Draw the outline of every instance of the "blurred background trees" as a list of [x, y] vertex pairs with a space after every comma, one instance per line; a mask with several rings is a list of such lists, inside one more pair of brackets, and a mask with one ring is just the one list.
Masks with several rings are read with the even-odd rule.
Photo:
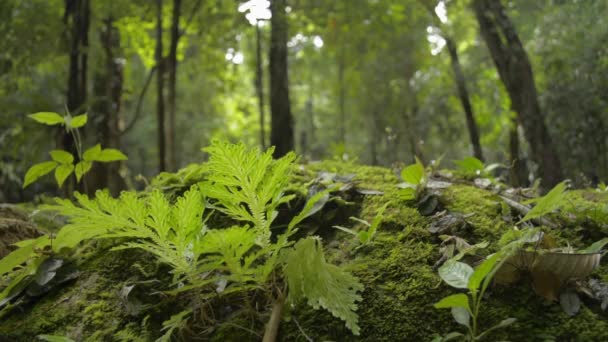
[[278, 0], [226, 1], [222, 0], [108, 1], [76, 0], [3, 0], [0, 4], [0, 108], [0, 201], [18, 201], [54, 187], [41, 183], [23, 192], [20, 185], [27, 167], [45, 158], [46, 153], [57, 145], [70, 143], [27, 119], [26, 114], [39, 111], [88, 112], [90, 121], [84, 139], [124, 151], [130, 157], [127, 163], [93, 171], [90, 183], [116, 192], [125, 187], [145, 185], [134, 180], [140, 174], [148, 178], [163, 170], [171, 171], [205, 158], [199, 149], [215, 138], [246, 142], [251, 145], [277, 145], [278, 154], [293, 148], [309, 160], [333, 158], [383, 165], [412, 161], [415, 154], [427, 162], [444, 155], [445, 162], [471, 155], [512, 166], [510, 181], [521, 186], [540, 176], [549, 185], [566, 176], [580, 182], [608, 179], [607, 127], [608, 105], [608, 2], [599, 0], [402, 0]]

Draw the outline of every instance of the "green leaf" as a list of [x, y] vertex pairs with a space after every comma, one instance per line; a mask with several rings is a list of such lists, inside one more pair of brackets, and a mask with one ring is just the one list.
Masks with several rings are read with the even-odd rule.
[[438, 302], [434, 304], [434, 307], [438, 309], [443, 308], [461, 307], [466, 308], [470, 312], [469, 300], [468, 296], [464, 294], [461, 293], [457, 294], [451, 295], [444, 298]]
[[438, 272], [441, 278], [448, 284], [453, 287], [458, 288], [467, 289], [468, 287], [469, 280], [474, 270], [468, 264], [456, 261], [450, 260], [445, 263], [439, 268]]
[[461, 307], [452, 307], [451, 310], [452, 315], [456, 322], [462, 325], [469, 327], [470, 315], [469, 311], [465, 308]]
[[50, 125], [64, 124], [65, 123], [64, 118], [60, 115], [56, 113], [52, 112], [40, 112], [32, 114], [31, 114], [27, 116], [38, 122], [43, 124]]
[[49, 152], [53, 160], [59, 163], [64, 164], [72, 164], [74, 160], [74, 158], [72, 154], [66, 151], [62, 150], [53, 150]]
[[310, 306], [316, 309], [323, 307], [337, 317], [345, 321], [346, 325], [355, 335], [359, 335], [358, 317], [355, 311], [357, 307], [356, 303], [362, 299], [358, 292], [363, 291], [363, 286], [358, 279], [340, 268], [327, 262], [325, 258], [319, 238], [308, 237], [297, 242], [293, 249], [288, 252], [284, 269], [284, 273], [287, 279], [289, 288], [289, 301], [294, 304], [305, 298]]
[[494, 326], [486, 330], [477, 336], [476, 340], [481, 340], [487, 335], [491, 332], [497, 329], [504, 328], [516, 322], [516, 318], [508, 318], [503, 320]]
[[402, 170], [401, 175], [402, 179], [409, 184], [416, 185], [420, 184], [423, 180], [425, 172], [424, 167], [418, 159], [416, 159], [416, 163], [408, 166]]
[[29, 185], [41, 177], [51, 172], [58, 164], [57, 162], [53, 161], [45, 162], [33, 165], [26, 173], [24, 181], [23, 189]]
[[520, 222], [523, 222], [540, 217], [550, 213], [555, 210], [559, 209], [563, 204], [563, 194], [566, 190], [567, 184], [565, 180], [555, 186], [551, 191], [544, 196], [538, 199], [537, 203], [534, 208], [529, 211]]
[[482, 170], [483, 172], [485, 167], [483, 162], [478, 159], [474, 157], [467, 157], [463, 159], [453, 162], [458, 166], [458, 170], [471, 175], [478, 175]]
[[452, 341], [452, 340], [465, 336], [461, 333], [457, 332], [451, 332], [447, 334], [442, 338], [439, 340], [443, 342]]
[[97, 161], [102, 151], [100, 143], [86, 150], [83, 154], [83, 159], [86, 161]]
[[49, 238], [45, 235], [44, 235], [34, 240], [34, 242], [27, 245], [19, 248], [13, 251], [0, 260], [0, 275], [6, 274], [11, 271], [16, 267], [20, 265], [28, 260], [32, 257], [37, 256], [35, 252], [35, 248], [41, 248], [49, 244]]
[[120, 151], [116, 149], [113, 149], [109, 148], [111, 149], [106, 149], [102, 150], [95, 160], [101, 162], [109, 162], [122, 160], [126, 160], [128, 159], [126, 155], [125, 155]]
[[67, 337], [55, 335], [38, 335], [37, 338], [43, 341], [52, 342], [75, 342], [75, 341]]
[[491, 256], [483, 261], [474, 271], [469, 279], [468, 286], [469, 290], [473, 292], [477, 290], [481, 284], [483, 280], [493, 269], [499, 259], [499, 255], [500, 254], [496, 253]]
[[59, 187], [63, 187], [62, 186], [64, 182], [70, 175], [74, 170], [74, 165], [70, 164], [63, 164], [58, 166], [55, 170], [55, 178]]
[[69, 127], [74, 128], [78, 128], [84, 126], [87, 122], [87, 114], [85, 113], [86, 114], [79, 115], [72, 118], [71, 119], [69, 123]]
[[75, 172], [77, 179], [78, 182], [80, 182], [80, 179], [90, 170], [92, 166], [92, 162], [91, 161], [83, 160], [76, 164], [75, 168]]
[[415, 199], [416, 197], [416, 190], [413, 188], [407, 187], [409, 188], [404, 188], [399, 190], [399, 195], [402, 200], [406, 201], [410, 201]]
[[584, 249], [579, 251], [579, 253], [596, 253], [600, 252], [605, 245], [608, 244], [608, 238], [605, 238], [598, 241], [597, 241], [588, 247]]
[[358, 234], [359, 241], [364, 244], [369, 242], [371, 240], [370, 233], [367, 231], [360, 231]]

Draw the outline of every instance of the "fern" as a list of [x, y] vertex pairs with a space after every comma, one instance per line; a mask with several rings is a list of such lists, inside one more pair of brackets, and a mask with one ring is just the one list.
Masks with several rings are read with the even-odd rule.
[[356, 302], [361, 300], [361, 296], [356, 293], [363, 290], [362, 284], [354, 277], [340, 268], [326, 262], [319, 238], [311, 237], [298, 241], [287, 254], [284, 270], [289, 286], [289, 300], [294, 303], [306, 298], [309, 305], [316, 309], [322, 307], [328, 310], [335, 316], [345, 321], [348, 328], [357, 336], [360, 331], [356, 312], [357, 307]]
[[272, 160], [273, 147], [262, 153], [258, 148], [248, 149], [244, 144], [231, 144], [220, 142], [215, 142], [204, 150], [210, 154], [208, 166], [209, 170], [208, 180], [201, 186], [206, 196], [216, 200], [214, 204], [217, 209], [238, 220], [251, 223], [258, 236], [257, 244], [266, 245], [270, 243], [270, 224], [276, 218], [278, 206], [291, 200], [293, 196], [285, 196], [283, 190], [289, 181], [289, 175], [296, 158], [295, 153], [289, 153], [281, 159]]

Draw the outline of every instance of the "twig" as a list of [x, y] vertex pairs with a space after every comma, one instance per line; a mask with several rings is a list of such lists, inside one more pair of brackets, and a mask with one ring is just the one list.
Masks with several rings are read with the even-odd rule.
[[[531, 208], [528, 207], [508, 197], [501, 195], [498, 196], [510, 207], [517, 211], [523, 216], [527, 215]], [[551, 221], [543, 217], [539, 218], [532, 219], [532, 221], [538, 225], [543, 225], [551, 228], [555, 228], [558, 226]]]
[[295, 317], [292, 317], [293, 320], [296, 325], [306, 340], [310, 342], [314, 342], [313, 339], [308, 336], [304, 331]]
[[264, 332], [263, 342], [275, 342], [276, 340], [280, 323], [284, 304], [285, 300], [285, 296], [281, 292], [278, 297], [275, 301], [273, 305], [270, 318], [266, 326], [265, 333]]
[[120, 135], [123, 135], [133, 128], [141, 113], [141, 109], [145, 95], [150, 84], [154, 74], [158, 66], [153, 66], [149, 73], [138, 99], [134, 116], [127, 126], [120, 132]]

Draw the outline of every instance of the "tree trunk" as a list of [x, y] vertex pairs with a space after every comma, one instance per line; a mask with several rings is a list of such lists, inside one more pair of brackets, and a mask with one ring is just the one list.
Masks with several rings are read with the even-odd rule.
[[[97, 131], [97, 139], [104, 148], [113, 148], [120, 149], [120, 112], [123, 87], [123, 66], [116, 54], [120, 49], [120, 35], [117, 28], [113, 24], [113, 18], [107, 18], [103, 20], [104, 26], [100, 31], [100, 41], [104, 56], [103, 63], [96, 74], [93, 83], [95, 98], [92, 110], [94, 116], [100, 118]], [[109, 188], [111, 194], [115, 196], [127, 186], [119, 173], [122, 162], [113, 162], [111, 163], [95, 163], [91, 172], [89, 188], [90, 193], [97, 189]]]
[[501, 79], [511, 99], [512, 107], [517, 114], [519, 122], [523, 127], [526, 138], [530, 145], [532, 158], [539, 165], [539, 174], [543, 187], [548, 188], [558, 183], [562, 178], [562, 172], [560, 162], [551, 140], [549, 133], [544, 121], [544, 117], [540, 110], [531, 64], [513, 25], [507, 16], [500, 1], [494, 0], [473, 0], [473, 7], [480, 29], [481, 34], [486, 43]]
[[261, 35], [261, 31], [258, 23], [256, 23], [256, 69], [255, 84], [256, 92], [258, 99], [259, 112], [260, 132], [260, 142], [262, 149], [266, 149], [265, 126], [265, 106], [263, 86], [264, 86], [263, 79], [263, 69]]
[[165, 139], [166, 135], [165, 128], [165, 115], [164, 92], [164, 84], [165, 68], [163, 59], [162, 26], [162, 14], [163, 0], [156, 0], [157, 9], [156, 14], [156, 39], [155, 60], [157, 68], [157, 123], [158, 127], [157, 136], [159, 163], [159, 172], [162, 172], [166, 170], [166, 143]]
[[345, 64], [344, 47], [342, 46], [338, 56], [338, 95], [339, 115], [340, 119], [339, 124], [339, 139], [340, 143], [346, 146], [346, 122], [345, 103], [346, 97], [345, 93], [346, 89], [345, 84]]
[[290, 108], [288, 76], [288, 55], [287, 44], [288, 32], [287, 19], [285, 11], [286, 4], [286, 0], [272, 0], [270, 8], [272, 13], [271, 24], [271, 42], [269, 58], [270, 76], [271, 129], [271, 139], [270, 143], [275, 146], [274, 157], [280, 157], [293, 150], [294, 146], [293, 120]]
[[456, 83], [461, 104], [465, 113], [465, 114], [470, 141], [473, 149], [473, 155], [478, 159], [482, 161], [484, 160], [479, 135], [479, 129], [474, 116], [463, 72], [460, 64], [456, 45], [450, 37], [444, 36], [447, 48], [450, 56], [452, 69], [454, 73], [454, 78]]
[[[89, 0], [72, 0], [66, 2], [65, 10], [63, 19], [65, 24], [69, 26], [70, 31], [69, 36], [69, 44], [70, 48], [66, 106], [71, 115], [75, 116], [81, 114], [86, 111], [87, 91], [88, 47], [88, 37], [90, 22], [90, 4]], [[79, 162], [78, 149], [72, 135], [61, 126], [57, 134], [57, 147], [71, 153], [76, 157], [74, 161]], [[66, 195], [70, 194], [75, 185], [70, 178], [65, 184]]]
[[520, 159], [519, 150], [519, 142], [518, 125], [517, 121], [514, 117], [511, 123], [509, 135], [509, 148], [510, 170], [510, 182], [513, 187], [522, 187], [527, 185], [527, 173], [524, 161]]
[[170, 36], [171, 34], [171, 39], [168, 58], [168, 76], [169, 80], [168, 95], [168, 115], [167, 140], [167, 169], [170, 171], [175, 171], [177, 163], [175, 139], [176, 131], [176, 87], [177, 65], [177, 49], [180, 36], [179, 31], [179, 22], [181, 6], [181, 0], [173, 0], [172, 20]]

